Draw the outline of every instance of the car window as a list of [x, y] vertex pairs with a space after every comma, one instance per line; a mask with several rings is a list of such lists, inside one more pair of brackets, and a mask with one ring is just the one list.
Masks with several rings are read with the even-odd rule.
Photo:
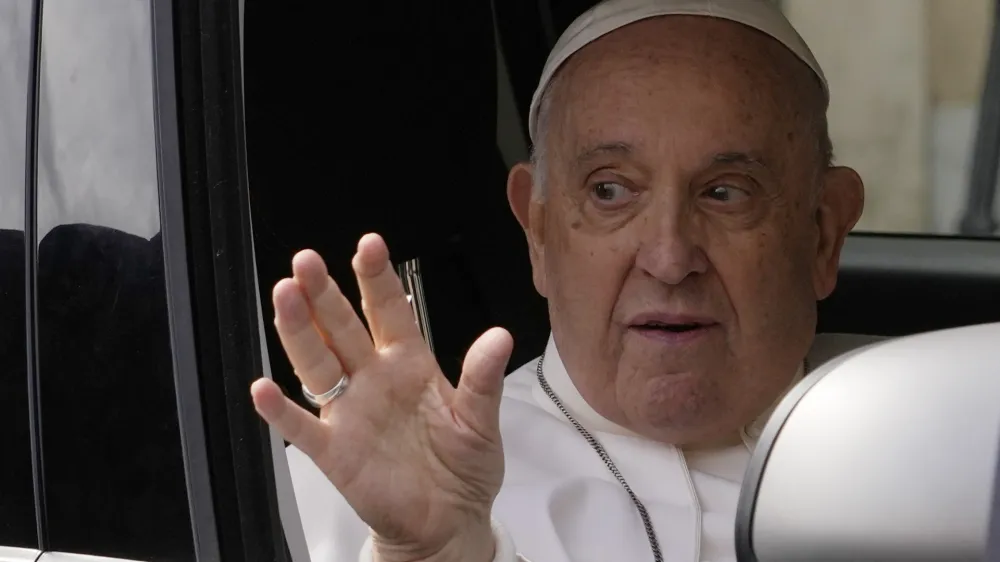
[[38, 140], [37, 261], [37, 344], [46, 502], [48, 550], [152, 561], [193, 559], [192, 535], [175, 399], [158, 202], [149, 3], [132, 0], [49, 0], [44, 3]]
[[[993, 0], [930, 0], [922, 3], [905, 0], [782, 0], [783, 10], [810, 46], [825, 71], [832, 90], [829, 123], [837, 161], [856, 168], [866, 182], [866, 209], [857, 231], [947, 234], [958, 234], [973, 180], [973, 158], [995, 18]], [[995, 161], [998, 147], [994, 146], [989, 159]], [[997, 185], [987, 185], [994, 194]]]
[[0, 425], [3, 429], [3, 459], [0, 463], [0, 547], [37, 547], [33, 490], [26, 359], [25, 298], [24, 186], [25, 130], [27, 107], [27, 81], [31, 36], [31, 2], [2, 2], [0, 6], [0, 123], [4, 124], [0, 129]]

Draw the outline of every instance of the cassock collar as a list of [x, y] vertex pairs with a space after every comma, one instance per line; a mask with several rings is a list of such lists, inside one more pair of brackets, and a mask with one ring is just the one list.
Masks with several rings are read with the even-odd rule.
[[[607, 419], [595, 411], [579, 392], [569, 375], [557, 349], [552, 335], [550, 334], [543, 361], [543, 369], [545, 378], [551, 388], [574, 418], [589, 430], [639, 438], [644, 437]], [[742, 436], [747, 447], [752, 449], [772, 412], [783, 397], [804, 375], [804, 363], [799, 369], [791, 384], [766, 411], [753, 422], [743, 429]], [[559, 418], [565, 417], [547, 395], [535, 378], [532, 387], [532, 396], [542, 408]]]

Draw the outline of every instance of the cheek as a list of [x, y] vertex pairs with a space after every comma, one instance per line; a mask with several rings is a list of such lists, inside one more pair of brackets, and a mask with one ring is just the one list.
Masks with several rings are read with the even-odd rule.
[[[609, 317], [618, 299], [623, 280], [630, 269], [632, 252], [612, 236], [595, 236], [584, 233], [570, 225], [560, 225], [560, 228], [551, 229], [552, 237], [547, 245], [556, 251], [546, 253], [546, 264], [550, 304], [558, 318], [553, 318], [553, 322], [576, 322], [584, 318]], [[605, 326], [607, 322], [593, 322], [579, 325]]]
[[776, 232], [764, 231], [746, 235], [715, 245], [714, 251], [710, 251], [710, 258], [721, 280], [742, 332], [755, 332], [791, 329], [790, 323], [802, 316], [802, 305], [807, 302], [806, 296], [811, 293], [810, 261], [804, 258], [802, 249]]

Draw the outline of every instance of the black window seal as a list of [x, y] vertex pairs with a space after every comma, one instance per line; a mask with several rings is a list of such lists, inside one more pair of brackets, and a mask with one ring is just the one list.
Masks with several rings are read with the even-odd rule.
[[48, 547], [46, 498], [44, 475], [44, 456], [42, 446], [42, 419], [40, 382], [37, 353], [37, 258], [38, 252], [37, 211], [38, 181], [38, 137], [41, 67], [43, 0], [32, 0], [31, 25], [31, 40], [27, 94], [27, 111], [25, 151], [24, 235], [25, 253], [25, 295], [26, 363], [33, 488], [37, 549], [44, 551]]
[[220, 554], [225, 561], [286, 562], [290, 557], [280, 517], [270, 431], [254, 410], [249, 391], [250, 383], [264, 372], [259, 320], [260, 312], [254, 268], [243, 116], [238, 0], [190, 0], [172, 3], [177, 110], [188, 271], [197, 359], [202, 375], [199, 380], [216, 515], [216, 527]]
[[221, 560], [207, 449], [205, 419], [202, 410], [199, 370], [194, 332], [194, 323], [188, 265], [178, 120], [173, 0], [151, 0], [151, 17], [154, 106], [160, 225], [163, 253], [176, 401], [195, 554], [197, 562], [213, 562]]

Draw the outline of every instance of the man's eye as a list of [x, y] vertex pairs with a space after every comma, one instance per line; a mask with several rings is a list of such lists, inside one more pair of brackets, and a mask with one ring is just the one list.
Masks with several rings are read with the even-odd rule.
[[720, 202], [737, 202], [745, 200], [749, 195], [745, 190], [735, 187], [727, 185], [716, 185], [708, 189], [705, 193], [706, 196]]
[[618, 183], [612, 182], [602, 182], [595, 184], [592, 188], [592, 194], [600, 203], [613, 205], [626, 203], [631, 197], [632, 193], [629, 189]]

